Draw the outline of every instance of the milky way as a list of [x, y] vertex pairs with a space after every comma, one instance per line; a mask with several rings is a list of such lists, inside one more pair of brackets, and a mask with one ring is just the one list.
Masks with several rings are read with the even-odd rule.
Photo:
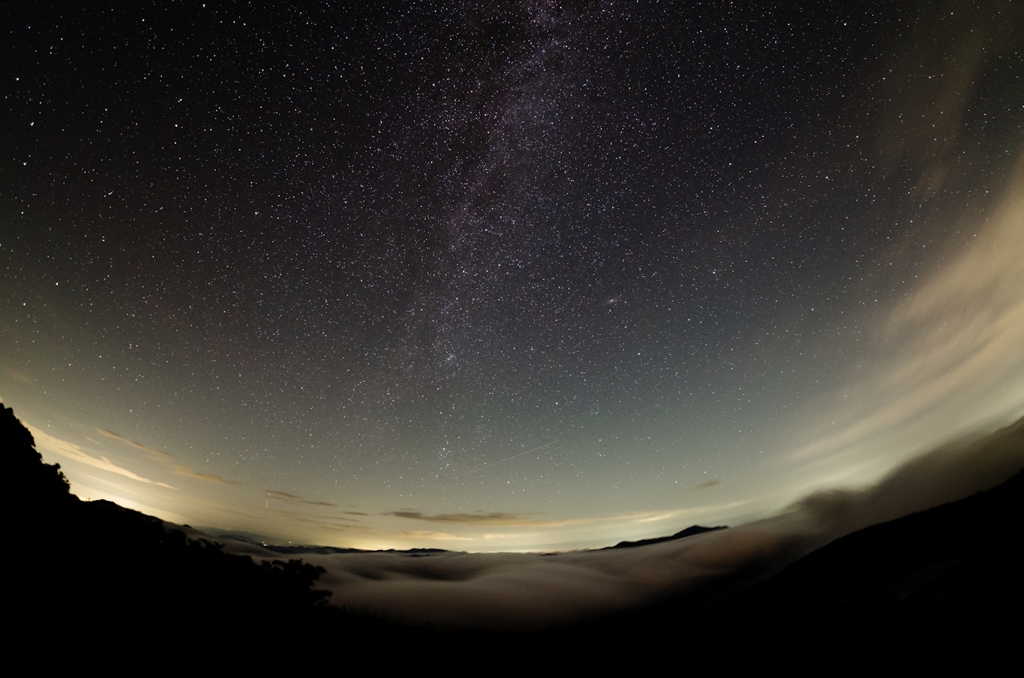
[[174, 520], [319, 543], [365, 546], [433, 545], [482, 550], [599, 544], [674, 531], [688, 524], [759, 517], [822, 485], [871, 482], [928, 444], [1024, 414], [1024, 106], [1024, 11], [1012, 2], [858, 3], [778, 10], [751, 3], [389, 3], [386, 9], [303, 2], [258, 11], [241, 2], [182, 6], [139, 2], [104, 10], [14, 2], [3, 10], [4, 58], [0, 183], [0, 396], [32, 429], [47, 461], [60, 461], [80, 495], [110, 498]]

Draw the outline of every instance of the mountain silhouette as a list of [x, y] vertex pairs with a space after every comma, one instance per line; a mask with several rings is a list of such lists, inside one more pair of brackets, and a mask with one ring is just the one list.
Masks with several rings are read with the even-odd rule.
[[725, 526], [707, 527], [696, 525], [684, 529], [672, 535], [633, 541], [622, 541], [608, 548], [613, 549], [630, 548], [667, 542], [685, 538], [698, 534], [720, 530], [728, 528]]

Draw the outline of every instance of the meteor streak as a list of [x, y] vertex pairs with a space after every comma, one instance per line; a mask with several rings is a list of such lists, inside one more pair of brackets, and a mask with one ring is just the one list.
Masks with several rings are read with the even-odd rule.
[[544, 449], [557, 442], [558, 442], [558, 438], [538, 447], [517, 454], [479, 467], [470, 471], [472, 473], [482, 470], [486, 468], [506, 462], [536, 451]]

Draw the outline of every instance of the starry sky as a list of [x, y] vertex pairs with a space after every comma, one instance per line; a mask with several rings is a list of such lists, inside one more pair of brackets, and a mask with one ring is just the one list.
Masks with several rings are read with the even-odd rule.
[[769, 515], [814, 489], [868, 484], [930, 445], [1024, 415], [1024, 5], [1018, 2], [839, 2], [789, 7], [750, 2], [521, 2], [282, 3], [270, 10], [242, 2], [119, 2], [98, 10], [72, 3], [10, 2], [0, 11], [0, 397], [30, 428], [46, 461], [59, 463], [81, 497], [104, 498], [177, 522], [247, 532], [282, 541], [373, 548], [435, 547], [476, 551], [580, 548], [671, 533], [691, 524], [731, 524]]

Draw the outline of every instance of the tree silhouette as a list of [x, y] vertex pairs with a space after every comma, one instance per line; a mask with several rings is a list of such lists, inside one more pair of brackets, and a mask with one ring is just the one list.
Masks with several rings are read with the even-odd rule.
[[34, 438], [26, 427], [15, 416], [12, 409], [0, 404], [0, 456], [11, 478], [15, 481], [10, 489], [14, 494], [14, 498], [24, 506], [46, 507], [56, 503], [64, 503], [72, 498], [69, 482], [61, 470], [59, 464], [44, 464], [41, 454], [36, 450]]

